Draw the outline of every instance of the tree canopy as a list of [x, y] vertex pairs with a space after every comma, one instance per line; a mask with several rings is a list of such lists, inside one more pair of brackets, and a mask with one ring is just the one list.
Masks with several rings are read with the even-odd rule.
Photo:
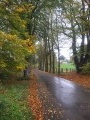
[[[0, 58], [1, 56], [0, 63], [0, 71], [6, 70], [7, 71], [11, 70], [10, 71], [19, 69], [23, 69], [30, 60], [30, 58], [33, 64], [35, 63], [38, 68], [47, 71], [52, 72], [54, 73], [58, 68], [58, 73], [60, 73], [60, 65], [61, 47], [66, 43], [72, 42], [71, 43], [72, 45], [70, 46], [72, 50], [73, 55], [73, 59], [76, 67], [77, 72], [82, 72], [88, 67], [89, 70], [90, 66], [89, 67], [90, 60], [90, 2], [87, 0], [58, 0], [54, 1], [50, 0], [1, 0], [0, 3]], [[79, 44], [78, 46], [78, 41], [82, 41]], [[35, 51], [36, 51], [36, 54], [32, 55]], [[37, 40], [36, 45], [35, 44], [35, 40], [36, 42]], [[57, 50], [57, 55], [56, 53]]]
[[29, 35], [29, 33], [27, 29], [27, 25], [30, 21], [29, 17], [31, 13], [34, 8], [34, 7], [31, 3], [27, 4], [27, 2], [18, 1], [12, 0], [4, 0], [0, 1], [0, 34], [0, 71], [15, 71], [13, 72], [24, 69], [27, 63], [25, 57], [35, 52], [34, 44], [35, 40], [35, 36]]

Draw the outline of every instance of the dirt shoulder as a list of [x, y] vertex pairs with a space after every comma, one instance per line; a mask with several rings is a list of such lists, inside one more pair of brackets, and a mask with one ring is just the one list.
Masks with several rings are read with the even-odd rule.
[[59, 76], [61, 77], [69, 80], [77, 83], [85, 87], [86, 88], [90, 88], [90, 75], [84, 75], [73, 72], [74, 73], [65, 73]]

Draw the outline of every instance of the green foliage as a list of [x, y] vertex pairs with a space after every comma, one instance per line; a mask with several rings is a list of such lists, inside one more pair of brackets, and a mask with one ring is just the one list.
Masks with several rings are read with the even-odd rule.
[[24, 2], [12, 0], [4, 0], [0, 1], [0, 34], [0, 73], [8, 73], [17, 72], [23, 70], [27, 64], [25, 57], [31, 54], [35, 51], [33, 46], [35, 37], [29, 35], [28, 31], [27, 30], [27, 25], [29, 21], [30, 23], [29, 17], [33, 8], [32, 4]]
[[62, 63], [61, 66], [61, 68], [64, 68], [62, 69], [66, 71], [66, 69], [70, 70], [71, 69], [75, 70], [75, 67], [73, 63]]
[[28, 48], [23, 47], [23, 46], [22, 42], [24, 42], [17, 37], [17, 36], [4, 33], [0, 32], [0, 36], [1, 34], [0, 39], [1, 44], [0, 51], [0, 59], [1, 57], [0, 64], [0, 69], [3, 71], [11, 71], [13, 72], [24, 69], [26, 64], [25, 57], [25, 56], [29, 54], [28, 50], [26, 49]]
[[86, 64], [82, 67], [81, 67], [83, 75], [84, 74], [90, 74], [90, 62], [89, 62]]
[[1, 91], [0, 100], [0, 119], [3, 120], [33, 120], [32, 114], [31, 113], [30, 108], [28, 108], [27, 100], [28, 90], [28, 81], [26, 81], [22, 83], [18, 83], [13, 85], [6, 85], [4, 86], [0, 85], [0, 93]]

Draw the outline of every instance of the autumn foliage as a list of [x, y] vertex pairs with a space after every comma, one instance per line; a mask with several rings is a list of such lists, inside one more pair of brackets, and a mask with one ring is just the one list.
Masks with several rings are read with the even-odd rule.
[[30, 94], [28, 97], [28, 103], [33, 113], [35, 120], [43, 120], [44, 119], [43, 115], [44, 113], [42, 103], [39, 97], [39, 96], [38, 92], [39, 94], [38, 87], [38, 83], [34, 76], [33, 76], [31, 81], [30, 82], [31, 86], [30, 84], [30, 90], [29, 88]]
[[12, 0], [2, 0], [4, 1], [0, 1], [0, 73], [5, 72], [15, 72], [20, 70], [20, 71], [24, 69], [27, 64], [27, 62], [25, 58], [26, 57], [34, 53], [35, 53], [35, 47], [34, 45], [36, 37], [34, 35], [30, 35], [27, 29], [27, 25], [30, 21], [29, 17], [34, 7], [32, 4], [28, 4], [25, 2], [16, 2]]

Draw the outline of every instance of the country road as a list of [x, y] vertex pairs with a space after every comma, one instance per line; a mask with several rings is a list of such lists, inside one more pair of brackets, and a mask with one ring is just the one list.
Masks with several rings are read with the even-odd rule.
[[[61, 104], [64, 110], [64, 116], [70, 120], [90, 120], [90, 91], [88, 90], [86, 90], [81, 86], [75, 83], [62, 78], [57, 77], [53, 75], [51, 75], [47, 73], [37, 70], [33, 70], [33, 72], [37, 79], [41, 80], [50, 91], [53, 95], [56, 100], [58, 104], [58, 106]], [[68, 119], [63, 119], [66, 120]]]

